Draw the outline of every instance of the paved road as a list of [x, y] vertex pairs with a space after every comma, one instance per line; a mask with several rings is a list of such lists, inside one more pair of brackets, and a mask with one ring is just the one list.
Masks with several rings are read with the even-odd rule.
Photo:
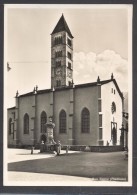
[[57, 156], [54, 154], [39, 154], [39, 151], [35, 150], [33, 155], [30, 154], [30, 150], [14, 149], [9, 149], [8, 162], [9, 162], [8, 167], [8, 179], [11, 181], [44, 181], [62, 181], [67, 180], [72, 182], [76, 180], [81, 181], [91, 181], [93, 178], [98, 180], [98, 178], [127, 178], [128, 166], [128, 161], [124, 160], [123, 153], [124, 152], [102, 153], [78, 152], [69, 152], [66, 156], [65, 151], [62, 151], [61, 155]]

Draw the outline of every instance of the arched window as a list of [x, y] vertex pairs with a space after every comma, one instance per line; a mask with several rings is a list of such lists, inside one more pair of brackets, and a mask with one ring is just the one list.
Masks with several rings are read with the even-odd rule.
[[62, 36], [58, 36], [60, 37], [55, 37], [54, 42], [55, 45], [60, 44], [63, 42]]
[[46, 126], [47, 120], [47, 116], [45, 111], [44, 110], [41, 114], [41, 132], [44, 133], [46, 132]]
[[11, 135], [12, 131], [12, 123], [11, 125], [12, 121], [12, 118], [10, 118], [9, 121], [9, 135]]
[[56, 61], [56, 67], [61, 66], [61, 61]]
[[67, 122], [66, 119], [66, 113], [63, 109], [60, 113], [59, 118], [59, 132], [62, 133], [66, 133], [67, 126], [66, 123]]
[[55, 46], [57, 43], [57, 39], [55, 37], [54, 42]]
[[115, 102], [112, 102], [111, 109], [113, 115], [116, 111], [116, 106]]
[[63, 39], [61, 35], [61, 39], [60, 43], [63, 43]]
[[85, 107], [82, 111], [81, 116], [81, 132], [84, 133], [89, 133], [90, 129], [90, 114], [88, 109], [86, 108]]
[[57, 44], [59, 44], [59, 37], [57, 37]]
[[26, 113], [24, 116], [24, 134], [29, 134], [29, 115]]
[[59, 37], [59, 45], [61, 42], [61, 37]]
[[56, 51], [55, 53], [55, 57], [58, 58], [58, 57], [62, 57], [62, 51]]

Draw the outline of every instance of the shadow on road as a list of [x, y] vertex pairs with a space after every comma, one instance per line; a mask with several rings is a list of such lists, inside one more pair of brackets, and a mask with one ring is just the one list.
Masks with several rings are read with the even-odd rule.
[[68, 175], [72, 176], [89, 177], [89, 178], [94, 177], [127, 177], [128, 168], [127, 163], [128, 165], [128, 162], [124, 160], [122, 155], [120, 154], [122, 153], [94, 153], [85, 152], [81, 153], [77, 153], [61, 154], [60, 156], [56, 156], [52, 158], [46, 158], [31, 160], [22, 161], [18, 162], [10, 163], [8, 165], [8, 171], [23, 172], [27, 172], [47, 174], [51, 174]]

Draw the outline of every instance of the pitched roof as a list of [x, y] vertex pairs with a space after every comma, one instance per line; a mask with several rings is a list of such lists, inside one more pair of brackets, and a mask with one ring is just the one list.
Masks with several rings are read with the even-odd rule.
[[63, 14], [62, 15], [59, 20], [52, 33], [51, 34], [51, 35], [62, 31], [66, 31], [72, 39], [73, 37], [69, 28], [67, 24]]
[[[73, 87], [76, 88], [81, 88], [88, 87], [97, 86], [97, 84], [99, 84], [103, 85], [108, 83], [113, 82], [116, 87], [117, 90], [121, 98], [123, 99], [123, 95], [115, 79], [111, 79], [107, 80], [103, 80], [98, 82], [87, 83], [83, 84], [78, 84]], [[57, 91], [68, 90], [72, 88], [72, 86], [63, 86], [59, 88], [54, 89], [56, 90], [54, 91]], [[52, 89], [46, 89], [42, 90], [38, 90], [37, 93], [37, 94], [41, 94], [48, 93], [52, 91]], [[28, 92], [30, 93], [23, 94], [18, 97], [24, 97], [34, 95], [34, 92]]]
[[[37, 94], [49, 93], [51, 90], [52, 89], [45, 89], [43, 90], [39, 90], [38, 89]], [[34, 92], [31, 92], [17, 96], [20, 97], [24, 97], [34, 95]]]

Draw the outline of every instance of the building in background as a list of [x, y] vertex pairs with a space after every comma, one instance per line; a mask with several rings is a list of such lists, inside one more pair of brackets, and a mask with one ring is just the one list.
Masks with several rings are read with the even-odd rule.
[[63, 145], [88, 145], [92, 146], [109, 145], [121, 145], [121, 133], [120, 129], [122, 124], [123, 118], [122, 114], [123, 112], [123, 96], [113, 75], [107, 80], [102, 80], [98, 77], [95, 82], [76, 85], [74, 85], [73, 78], [73, 36], [67, 24], [63, 14], [51, 34], [51, 89], [40, 90], [39, 91], [37, 85], [32, 92], [22, 95], [16, 94], [16, 106], [8, 109], [8, 145], [10, 146], [38, 145], [42, 140], [46, 142], [46, 124], [49, 117], [52, 117], [55, 124], [54, 133], [55, 141], [60, 140]]

